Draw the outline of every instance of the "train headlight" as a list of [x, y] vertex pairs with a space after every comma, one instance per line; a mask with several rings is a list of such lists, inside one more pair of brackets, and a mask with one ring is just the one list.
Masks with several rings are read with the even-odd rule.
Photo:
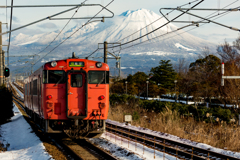
[[97, 68], [101, 68], [102, 67], [102, 63], [101, 62], [97, 62], [96, 65]]
[[53, 67], [57, 66], [57, 62], [56, 61], [52, 61], [54, 62], [51, 62], [51, 66]]

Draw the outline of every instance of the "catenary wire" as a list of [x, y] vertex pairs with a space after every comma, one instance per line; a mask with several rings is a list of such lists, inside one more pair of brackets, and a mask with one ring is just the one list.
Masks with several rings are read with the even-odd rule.
[[69, 36], [61, 42], [55, 47], [50, 51], [42, 57], [37, 60], [34, 64], [35, 65], [37, 63], [43, 58], [49, 54], [57, 48], [62, 44], [76, 33], [82, 28], [85, 26], [93, 19], [100, 13], [108, 6], [115, 0], [113, 0], [104, 7], [96, 14], [91, 18], [84, 24], [80, 27], [74, 32]]
[[[35, 54], [32, 55], [34, 56], [38, 55], [47, 49], [57, 38], [63, 31], [70, 22], [75, 15], [78, 11], [80, 7], [79, 6], [72, 16], [65, 25], [62, 29], [57, 35], [44, 49], [39, 52]], [[89, 0], [85, 0], [85, 1], [80, 4], [83, 4], [87, 1]], [[33, 62], [32, 60], [31, 62]], [[11, 35], [11, 32], [10, 33]]]
[[[153, 40], [157, 38], [162, 37], [170, 33], [174, 33], [179, 30], [174, 30], [174, 31], [166, 33], [162, 35], [155, 37], [151, 39], [149, 39], [145, 41], [138, 43], [132, 45], [124, 48], [122, 50], [133, 47], [140, 44]], [[214, 19], [214, 20], [226, 15], [227, 14], [231, 13], [229, 12], [231, 11], [225, 11], [224, 13], [218, 14], [211, 17], [210, 18], [216, 17], [217, 16], [221, 16]], [[197, 27], [190, 29], [181, 33], [178, 33], [178, 35], [185, 33], [197, 28]], [[238, 1], [240, 0], [237, 0], [232, 3], [224, 7], [225, 8], [237, 2]], [[169, 37], [162, 40], [164, 40], [169, 39], [173, 37], [175, 36], [173, 36], [171, 37]], [[207, 16], [208, 17], [213, 14], [217, 12], [219, 11], [217, 11]], [[201, 24], [203, 25], [199, 25], [202, 26], [207, 24]], [[235, 7], [238, 8], [240, 7]], [[202, 21], [204, 21], [203, 19]], [[222, 14], [224, 15], [221, 15]]]
[[[72, 16], [65, 25], [62, 29], [57, 35], [44, 49], [39, 52], [39, 53], [33, 55], [37, 55], [41, 53], [47, 49], [58, 37], [63, 31], [70, 22], [75, 15], [78, 11], [80, 7], [79, 6]], [[85, 1], [80, 4], [84, 4], [87, 0], [85, 0]]]
[[[137, 31], [122, 39], [117, 42], [119, 42], [135, 34], [143, 29], [144, 29], [150, 25], [151, 25], [156, 22], [162, 18], [163, 18], [163, 16], [161, 17], [160, 18], [156, 20], [144, 27]], [[186, 4], [179, 6], [181, 7], [186, 5], [190, 3], [193, 3], [198, 1], [200, 0], [197, 0], [190, 2]], [[93, 52], [89, 55], [86, 57], [89, 57], [94, 54], [97, 50], [101, 50], [99, 48]], [[145, 36], [152, 33], [153, 32], [155, 31], [153, 30], [154, 31], [150, 31], [152, 32], [144, 35], [142, 36]], [[132, 41], [128, 42], [125, 43], [120, 45], [121, 47], [121, 45], [125, 45], [127, 43], [131, 43]], [[163, 27], [162, 25], [160, 28], [154, 29], [156, 30], [157, 30]], [[174, 11], [173, 9], [172, 11], [171, 11], [168, 13], [166, 14], [168, 14]], [[115, 48], [113, 47], [108, 47], [111, 48]], [[116, 46], [114, 47], [118, 47], [120, 46]], [[192, 8], [195, 7], [194, 5]], [[140, 39], [139, 37], [138, 39]]]
[[[184, 14], [186, 13], [181, 13], [181, 14], [177, 16], [170, 21], [155, 29], [148, 33], [141, 36], [130, 41], [126, 42], [120, 45], [122, 45], [122, 46], [130, 43], [140, 39], [158, 30], [167, 25]], [[191, 9], [198, 5], [205, 0], [201, 0], [201, 1], [193, 6], [189, 9], [186, 10], [187, 13], [190, 9]], [[117, 47], [121, 46], [119, 45], [120, 46], [115, 46]], [[109, 48], [111, 48], [110, 46]]]
[[[120, 42], [129, 37], [137, 33], [138, 32], [139, 32], [147, 27], [160, 20], [164, 17], [162, 15], [161, 17], [152, 22], [139, 30], [127, 36], [128, 37], [123, 38], [117, 42]], [[191, 2], [190, 2], [186, 4], [180, 6], [178, 7], [182, 7], [189, 4], [199, 1], [200, 0], [196, 0]], [[175, 10], [177, 9], [175, 9], [166, 14], [167, 16], [169, 14]]]

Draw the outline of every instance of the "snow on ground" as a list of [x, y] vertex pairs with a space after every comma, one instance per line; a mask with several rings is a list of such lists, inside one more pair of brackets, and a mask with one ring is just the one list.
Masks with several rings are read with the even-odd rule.
[[93, 143], [97, 144], [102, 148], [109, 151], [113, 156], [117, 157], [121, 160], [139, 160], [141, 159], [154, 160], [154, 159], [160, 160], [164, 159], [169, 160], [176, 160], [176, 157], [174, 157], [165, 153], [161, 152], [155, 150], [155, 159], [154, 157], [154, 150], [146, 147], [138, 143], [133, 142], [110, 133], [106, 132], [101, 137], [101, 138], [90, 139]]
[[[144, 99], [144, 98], [148, 100], [156, 100], [166, 102], [175, 102], [175, 100], [173, 99], [169, 99], [159, 98], [155, 98], [147, 97], [149, 98], [144, 97], [140, 97], [140, 99]], [[177, 103], [182, 103], [186, 104], [187, 102], [183, 100], [177, 100]], [[188, 104], [194, 104], [194, 102], [188, 101]]]
[[21, 91], [19, 91], [17, 87], [14, 86], [16, 85], [11, 84], [18, 93], [19, 96], [23, 99], [24, 99], [24, 96]]
[[231, 156], [238, 158], [240, 158], [240, 153], [238, 152], [234, 152], [217, 148], [206, 144], [202, 143], [195, 142], [190, 140], [181, 138], [176, 136], [165, 133], [160, 132], [156, 131], [152, 131], [152, 130], [140, 127], [133, 126], [129, 125], [131, 124], [127, 125], [125, 123], [121, 123], [107, 119], [106, 122], [112, 124], [127, 128], [141, 132], [149, 134], [160, 137], [167, 139], [177, 141], [186, 144], [191, 145], [195, 147], [197, 147], [208, 150], [223, 154]]
[[162, 56], [177, 55], [178, 53], [171, 52], [159, 51], [154, 51], [150, 52], [143, 52], [133, 53], [130, 55], [151, 55]]
[[[157, 98], [147, 97], [149, 98], [144, 97], [140, 97], [140, 99], [155, 100], [161, 101], [164, 102], [175, 102], [175, 100], [173, 99], [167, 99], [161, 98]], [[231, 107], [238, 108], [239, 106], [238, 105], [236, 106], [233, 104], [226, 104], [226, 107]], [[183, 100], [177, 100], [177, 103], [180, 103], [187, 104], [187, 101]], [[224, 104], [218, 104], [212, 103], [212, 105], [218, 105], [224, 107]], [[195, 103], [192, 101], [188, 101], [189, 106], [190, 105]], [[195, 102], [198, 104], [202, 104], [204, 102]], [[208, 104], [207, 105], [208, 107]]]
[[43, 144], [37, 136], [33, 132], [30, 125], [28, 124], [21, 113], [18, 109], [14, 103], [14, 109], [13, 107], [14, 115], [11, 119], [11, 122], [1, 125], [1, 128], [0, 133], [2, 137], [0, 137], [0, 142], [1, 140], [4, 145], [10, 144], [6, 152], [0, 152], [0, 159], [3, 160], [23, 159], [26, 160], [32, 159], [37, 160], [47, 160], [52, 159], [51, 155], [47, 154], [49, 153], [45, 151], [45, 148]]

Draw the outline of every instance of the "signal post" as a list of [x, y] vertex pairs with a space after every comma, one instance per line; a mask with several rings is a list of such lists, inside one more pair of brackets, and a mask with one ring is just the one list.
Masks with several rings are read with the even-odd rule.
[[[0, 85], [4, 84], [4, 75], [3, 70], [4, 72], [3, 64], [3, 60], [2, 56], [3, 58], [2, 44], [2, 35], [0, 35]], [[2, 33], [2, 22], [0, 22], [0, 33]]]

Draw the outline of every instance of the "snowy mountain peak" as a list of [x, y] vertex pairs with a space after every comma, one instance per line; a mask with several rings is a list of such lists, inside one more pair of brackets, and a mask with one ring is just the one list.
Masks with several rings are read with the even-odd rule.
[[141, 9], [134, 10], [130, 10], [126, 11], [121, 14], [120, 15], [120, 16], [124, 16], [127, 17], [132, 14], [138, 14], [138, 13], [142, 14], [147, 13], [152, 13], [150, 14], [155, 13], [151, 11], [143, 8], [139, 8]]

